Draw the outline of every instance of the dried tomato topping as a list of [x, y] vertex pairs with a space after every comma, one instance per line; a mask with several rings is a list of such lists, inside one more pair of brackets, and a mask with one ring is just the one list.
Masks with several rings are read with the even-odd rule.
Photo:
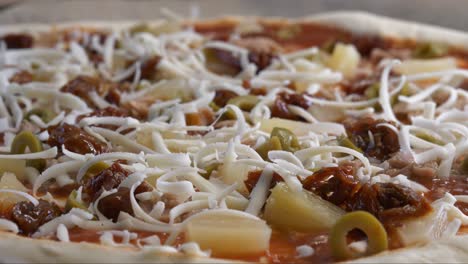
[[71, 125], [65, 123], [65, 124], [48, 128], [49, 138], [47, 142], [50, 146], [57, 146], [60, 152], [63, 144], [67, 150], [81, 154], [91, 153], [96, 155], [97, 154], [108, 152], [108, 148], [106, 144], [98, 140], [77, 126]]
[[[392, 129], [379, 124], [388, 124], [395, 125], [394, 123], [383, 120], [376, 120], [371, 117], [364, 117], [359, 119], [349, 119], [344, 122], [345, 127], [353, 143], [358, 147], [364, 151], [367, 156], [376, 158], [380, 160], [387, 160], [400, 149], [397, 132], [396, 134]], [[370, 139], [369, 131], [374, 139]]]
[[260, 71], [268, 67], [276, 56], [282, 49], [279, 44], [274, 41], [273, 39], [265, 37], [246, 37], [235, 41], [233, 43], [248, 50], [249, 52], [248, 58], [250, 62], [255, 64], [258, 68], [257, 71]]
[[312, 191], [326, 200], [338, 205], [342, 204], [356, 193], [362, 185], [354, 177], [355, 170], [353, 166], [342, 166], [336, 167], [322, 168], [311, 176], [307, 178], [303, 181], [303, 188]]
[[[273, 60], [281, 50], [281, 47], [273, 40], [269, 38], [253, 36], [255, 37], [248, 37], [236, 40], [232, 43], [243, 48], [249, 50], [248, 57], [249, 62], [255, 64], [257, 67], [257, 73], [269, 66]], [[214, 68], [212, 70], [219, 74], [223, 74], [234, 75], [240, 72], [242, 68], [240, 57], [238, 55], [226, 50], [214, 48], [210, 48], [211, 53], [220, 64], [224, 65], [222, 70]]]
[[202, 108], [197, 112], [191, 113], [187, 113], [185, 114], [186, 122], [188, 126], [205, 126], [209, 125], [214, 122], [215, 118], [214, 119], [214, 114], [210, 107], [208, 108], [204, 107], [206, 108]]
[[[157, 68], [156, 70], [156, 68], [160, 61], [161, 61], [161, 57], [157, 56], [154, 56], [149, 58], [142, 63], [140, 67], [141, 75], [141, 79], [153, 80], [156, 79]], [[133, 74], [129, 79], [129, 80], [133, 80], [134, 76]]]
[[31, 35], [22, 33], [18, 34], [8, 34], [0, 38], [0, 40], [4, 41], [5, 42], [8, 49], [27, 49], [32, 48], [34, 43], [34, 39]]
[[276, 99], [273, 104], [271, 110], [272, 117], [276, 117], [285, 119], [294, 120], [303, 120], [301, 117], [296, 115], [289, 111], [288, 105], [293, 105], [298, 106], [304, 109], [308, 109], [308, 108], [312, 103], [305, 98], [304, 94], [282, 92], [278, 94]]
[[216, 105], [220, 107], [224, 107], [230, 99], [231, 99], [238, 96], [239, 95], [234, 92], [229, 90], [219, 89], [221, 90], [216, 90], [214, 99], [213, 100], [213, 101]]
[[400, 224], [398, 220], [421, 216], [432, 210], [430, 204], [421, 194], [419, 194], [407, 187], [401, 185], [390, 183], [377, 183], [372, 185], [366, 184], [360, 189], [358, 193], [346, 202], [346, 209], [351, 211], [358, 210], [365, 210], [375, 215], [384, 223], [388, 225], [396, 225]]
[[130, 189], [126, 188], [120, 188], [117, 192], [104, 197], [99, 201], [98, 206], [98, 210], [105, 216], [110, 219], [111, 219], [115, 222], [117, 222], [120, 212], [125, 212], [132, 215], [133, 211], [130, 200]]
[[60, 209], [56, 204], [43, 200], [39, 200], [39, 204], [36, 206], [31, 202], [27, 201], [23, 201], [18, 203], [12, 208], [12, 212], [11, 216], [12, 220], [17, 224], [22, 234], [29, 235], [33, 233], [42, 225], [48, 222], [61, 215], [62, 213]]
[[[99, 173], [97, 175], [86, 178], [83, 184], [83, 193], [87, 194], [89, 200], [94, 201], [101, 195], [104, 190], [108, 191], [112, 189], [117, 188], [124, 179], [127, 178], [130, 172], [124, 169], [118, 162], [114, 162], [111, 166], [103, 170]], [[135, 193], [147, 192], [152, 190], [152, 187], [148, 183], [144, 182], [136, 188]]]
[[23, 70], [21, 71], [16, 73], [8, 80], [12, 83], [24, 84], [29, 83], [33, 81], [33, 75], [27, 71]]
[[86, 178], [83, 187], [83, 193], [87, 194], [90, 201], [95, 201], [101, 194], [104, 190], [108, 191], [115, 188], [119, 186], [119, 184], [131, 173], [126, 170], [115, 161], [109, 168], [105, 169], [98, 174], [94, 176]]
[[77, 122], [81, 121], [83, 118], [90, 117], [128, 117], [128, 113], [129, 112], [124, 109], [110, 106], [103, 109], [97, 109], [90, 113], [81, 115], [77, 117]]
[[303, 182], [303, 188], [309, 190], [320, 196], [324, 199], [348, 211], [363, 210], [370, 212], [381, 220], [385, 225], [396, 225], [400, 223], [399, 221], [407, 218], [421, 216], [430, 211], [431, 207], [428, 201], [420, 194], [407, 187], [397, 184], [389, 183], [363, 184], [354, 176], [355, 170], [351, 165], [342, 165], [338, 167], [324, 168], [307, 177]]
[[[247, 188], [249, 192], [251, 192], [257, 183], [262, 173], [262, 170], [258, 170], [254, 171], [250, 171], [248, 174], [247, 178], [244, 182], [244, 183]], [[277, 182], [281, 182], [284, 181], [282, 177], [279, 174], [275, 173], [273, 175], [272, 181], [270, 185], [270, 189], [274, 187], [275, 186]]]
[[294, 120], [300, 120], [300, 117], [290, 112], [288, 108], [288, 104], [280, 97], [277, 97], [273, 104], [271, 108], [271, 113], [272, 117], [276, 117], [285, 119]]
[[[118, 85], [95, 77], [85, 76], [79, 76], [74, 79], [70, 81], [61, 88], [61, 92], [71, 93], [83, 99], [88, 105], [92, 107], [96, 107], [96, 106], [88, 93], [92, 92], [96, 92], [99, 96], [103, 96], [107, 101], [118, 104], [120, 101], [120, 94], [118, 90], [119, 89]], [[118, 95], [112, 94], [117, 93]], [[110, 96], [110, 98], [107, 97]]]
[[283, 93], [279, 93], [278, 95], [285, 103], [293, 105], [298, 106], [304, 109], [308, 109], [312, 104], [312, 102], [306, 99], [306, 98], [304, 94], [292, 93], [281, 92]]
[[[110, 106], [103, 109], [98, 109], [90, 113], [81, 115], [77, 117], [76, 122], [78, 123], [83, 119], [87, 117], [128, 117], [129, 115], [128, 111], [126, 109], [122, 108], [118, 108]], [[114, 125], [98, 125], [101, 127], [111, 129], [115, 129], [118, 127]]]

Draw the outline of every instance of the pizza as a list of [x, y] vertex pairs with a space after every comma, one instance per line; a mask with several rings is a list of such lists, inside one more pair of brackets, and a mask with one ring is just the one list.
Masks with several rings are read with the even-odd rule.
[[54, 25], [20, 25], [0, 27], [0, 259], [4, 262], [249, 262], [274, 263], [385, 262], [462, 262], [468, 260], [468, 90], [468, 37], [465, 33], [360, 13], [333, 13], [298, 19], [230, 17], [213, 20], [188, 20], [173, 16], [163, 20], [142, 23], [88, 22]]

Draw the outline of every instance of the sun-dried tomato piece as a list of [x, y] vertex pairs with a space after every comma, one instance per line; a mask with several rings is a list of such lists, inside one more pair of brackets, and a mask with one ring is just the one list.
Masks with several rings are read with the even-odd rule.
[[[398, 138], [398, 135], [391, 129], [380, 124], [388, 124], [395, 125], [394, 123], [383, 120], [377, 120], [371, 117], [365, 117], [358, 119], [349, 119], [343, 122], [354, 145], [362, 149], [367, 156], [376, 158], [380, 160], [387, 160], [396, 152], [400, 149]], [[369, 131], [372, 136], [370, 139]]]
[[116, 222], [120, 213], [120, 212], [124, 212], [128, 213], [132, 215], [133, 211], [130, 200], [130, 189], [126, 188], [120, 188], [117, 192], [104, 197], [99, 201], [98, 206], [99, 211], [105, 216], [110, 219]]
[[29, 83], [33, 81], [33, 75], [27, 71], [23, 70], [14, 74], [9, 80], [12, 83], [24, 84]]
[[48, 222], [61, 215], [62, 213], [60, 209], [56, 204], [43, 200], [39, 200], [39, 204], [36, 206], [31, 202], [27, 201], [23, 201], [16, 204], [12, 209], [11, 217], [13, 221], [17, 224], [22, 234], [29, 235], [33, 233], [42, 225]]
[[109, 150], [106, 144], [100, 141], [77, 126], [71, 125], [64, 123], [64, 124], [47, 128], [50, 137], [47, 142], [51, 146], [56, 146], [61, 152], [61, 146], [64, 145], [67, 150], [81, 154], [85, 154], [89, 153], [94, 154], [99, 154], [107, 152]]
[[7, 34], [0, 38], [0, 40], [5, 42], [8, 49], [25, 49], [32, 48], [34, 43], [34, 39], [31, 35], [23, 33], [17, 33], [19, 34], [14, 33], [16, 34]]

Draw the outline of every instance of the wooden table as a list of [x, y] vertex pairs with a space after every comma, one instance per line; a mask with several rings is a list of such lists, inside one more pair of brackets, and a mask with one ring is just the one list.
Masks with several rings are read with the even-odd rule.
[[184, 16], [189, 15], [192, 7], [197, 6], [201, 17], [211, 17], [228, 14], [280, 16], [296, 17], [321, 12], [337, 10], [362, 10], [384, 15], [438, 25], [468, 31], [468, 1], [464, 0], [335, 0], [205, 0], [74, 0], [31, 0], [27, 1], [9, 0], [0, 0], [0, 4], [10, 2], [17, 2], [0, 10], [0, 24], [9, 24], [29, 22], [55, 22], [75, 20], [115, 20], [128, 19], [147, 20], [160, 17], [160, 7], [166, 7]]

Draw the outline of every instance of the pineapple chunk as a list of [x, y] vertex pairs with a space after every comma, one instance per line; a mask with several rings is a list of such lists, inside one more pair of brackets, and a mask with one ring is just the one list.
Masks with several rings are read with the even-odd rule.
[[[16, 177], [13, 173], [5, 172], [0, 180], [0, 189], [8, 189], [22, 191], [26, 192], [28, 190]], [[23, 201], [27, 201], [27, 199], [22, 196], [12, 193], [0, 193], [0, 212], [7, 210], [11, 207], [17, 203]]]
[[2, 177], [0, 179], [0, 189], [11, 189], [20, 191], [27, 192], [28, 190], [17, 178], [13, 173], [7, 173], [4, 173]]
[[328, 61], [328, 66], [334, 70], [342, 73], [346, 77], [351, 77], [355, 72], [359, 64], [360, 60], [360, 55], [356, 48], [352, 45], [348, 45], [339, 43], [335, 45], [332, 55]]
[[245, 186], [244, 181], [247, 179], [249, 171], [252, 169], [252, 166], [245, 164], [237, 164], [233, 162], [227, 162], [219, 166], [218, 174], [220, 179], [225, 183], [230, 185], [237, 182], [237, 190], [243, 194], [249, 194]]
[[217, 256], [245, 256], [262, 253], [269, 248], [269, 242], [271, 235], [271, 229], [264, 221], [242, 216], [227, 214], [220, 211], [216, 211], [195, 217], [187, 224], [186, 233], [187, 240], [197, 242], [203, 250], [212, 250], [213, 254]]
[[413, 245], [418, 243], [425, 242], [429, 242], [441, 238], [449, 223], [449, 221], [446, 208], [441, 207], [434, 210], [430, 213], [421, 218], [417, 218], [408, 220], [403, 223], [402, 226], [397, 229], [397, 231], [400, 236], [401, 240], [405, 246]]
[[0, 159], [0, 175], [2, 175], [6, 172], [14, 173], [13, 174], [20, 179], [24, 179], [25, 177], [26, 162], [25, 160], [15, 159]]
[[289, 189], [285, 183], [279, 183], [272, 189], [272, 193], [267, 201], [264, 214], [264, 219], [270, 224], [284, 230], [292, 230], [300, 232], [316, 232], [330, 229], [335, 223], [345, 212], [340, 208], [312, 193], [304, 190], [300, 192], [294, 192]]
[[431, 72], [447, 70], [456, 69], [457, 65], [456, 60], [452, 58], [439, 58], [437, 59], [411, 59], [403, 61], [400, 65], [395, 66], [396, 73], [405, 74], [414, 74], [427, 72]]

